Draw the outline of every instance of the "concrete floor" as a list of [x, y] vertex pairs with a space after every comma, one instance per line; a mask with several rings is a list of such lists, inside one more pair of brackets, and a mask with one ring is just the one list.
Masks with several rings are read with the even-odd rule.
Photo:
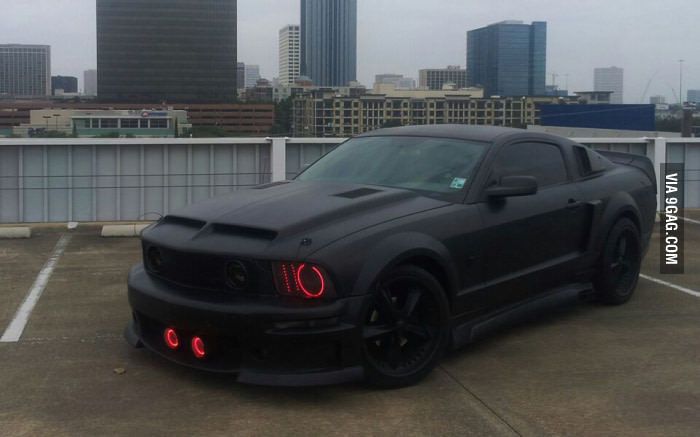
[[[700, 434], [700, 298], [640, 278], [636, 296], [626, 306], [612, 307], [582, 304], [504, 331], [445, 358], [441, 366], [418, 386], [392, 391], [378, 391], [359, 384], [303, 389], [266, 388], [236, 384], [231, 377], [211, 375], [175, 366], [142, 350], [133, 350], [122, 340], [121, 332], [129, 317], [125, 286], [126, 270], [141, 257], [137, 239], [101, 239], [94, 228], [75, 231], [28, 323], [19, 343], [0, 343], [0, 436], [139, 435], [519, 435], [693, 435]], [[0, 242], [0, 334], [4, 331], [63, 231], [39, 228], [30, 240]], [[700, 224], [686, 224], [686, 275], [660, 277], [658, 273], [658, 243], [656, 239], [644, 264], [644, 274], [700, 291]], [[114, 368], [125, 368], [126, 374], [116, 374]]]

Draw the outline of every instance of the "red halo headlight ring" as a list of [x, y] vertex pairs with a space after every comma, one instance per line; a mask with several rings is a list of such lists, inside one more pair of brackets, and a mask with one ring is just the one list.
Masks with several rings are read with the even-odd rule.
[[163, 335], [165, 343], [168, 348], [172, 350], [176, 350], [180, 345], [179, 338], [175, 329], [171, 328], [166, 328]]
[[322, 267], [310, 263], [292, 262], [280, 262], [272, 264], [275, 278], [275, 282], [278, 292], [283, 295], [294, 296], [309, 299], [317, 299], [330, 297], [334, 295], [332, 284], [327, 274]]
[[[306, 264], [301, 264], [296, 271], [296, 279], [300, 289], [305, 296], [309, 298], [319, 298], [325, 293], [325, 281], [323, 275], [317, 266], [309, 266]], [[312, 271], [311, 275], [313, 279], [309, 279], [309, 269]], [[308, 272], [303, 276], [302, 275], [304, 271]]]

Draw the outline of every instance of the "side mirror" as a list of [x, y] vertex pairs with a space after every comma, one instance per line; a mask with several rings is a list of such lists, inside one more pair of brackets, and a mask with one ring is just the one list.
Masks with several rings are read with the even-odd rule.
[[531, 195], [536, 194], [538, 190], [538, 186], [536, 178], [532, 176], [504, 176], [501, 179], [499, 184], [486, 189], [486, 195], [490, 198], [499, 198]]

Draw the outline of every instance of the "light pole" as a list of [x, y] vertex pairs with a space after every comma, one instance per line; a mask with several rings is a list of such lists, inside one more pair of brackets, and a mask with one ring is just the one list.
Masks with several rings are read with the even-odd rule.
[[41, 117], [46, 120], [46, 132], [48, 132], [49, 128], [49, 121], [51, 118], [51, 116], [47, 115]]
[[59, 118], [61, 114], [53, 114], [53, 116], [55, 119], [55, 131], [58, 132], [58, 116]]
[[682, 108], [683, 104], [683, 67], [684, 59], [681, 59], [677, 62], [679, 62], [679, 103]]

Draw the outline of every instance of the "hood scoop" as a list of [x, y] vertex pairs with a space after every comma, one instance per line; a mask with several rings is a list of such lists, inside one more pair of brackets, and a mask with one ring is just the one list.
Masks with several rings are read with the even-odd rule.
[[354, 199], [367, 196], [381, 192], [382, 190], [367, 188], [362, 188], [358, 189], [340, 193], [331, 195], [335, 197], [340, 197], [350, 199]]
[[212, 226], [214, 232], [217, 233], [236, 236], [256, 239], [269, 240], [269, 241], [273, 240], [277, 237], [278, 233], [272, 230], [254, 227], [243, 226], [224, 224], [214, 223]]
[[252, 188], [254, 190], [262, 190], [282, 185], [286, 185], [290, 183], [290, 181], [277, 181], [279, 182], [275, 182], [259, 185]]
[[196, 229], [200, 229], [205, 226], [206, 222], [198, 220], [185, 217], [171, 215], [167, 215], [160, 221], [163, 223], [171, 224]]

